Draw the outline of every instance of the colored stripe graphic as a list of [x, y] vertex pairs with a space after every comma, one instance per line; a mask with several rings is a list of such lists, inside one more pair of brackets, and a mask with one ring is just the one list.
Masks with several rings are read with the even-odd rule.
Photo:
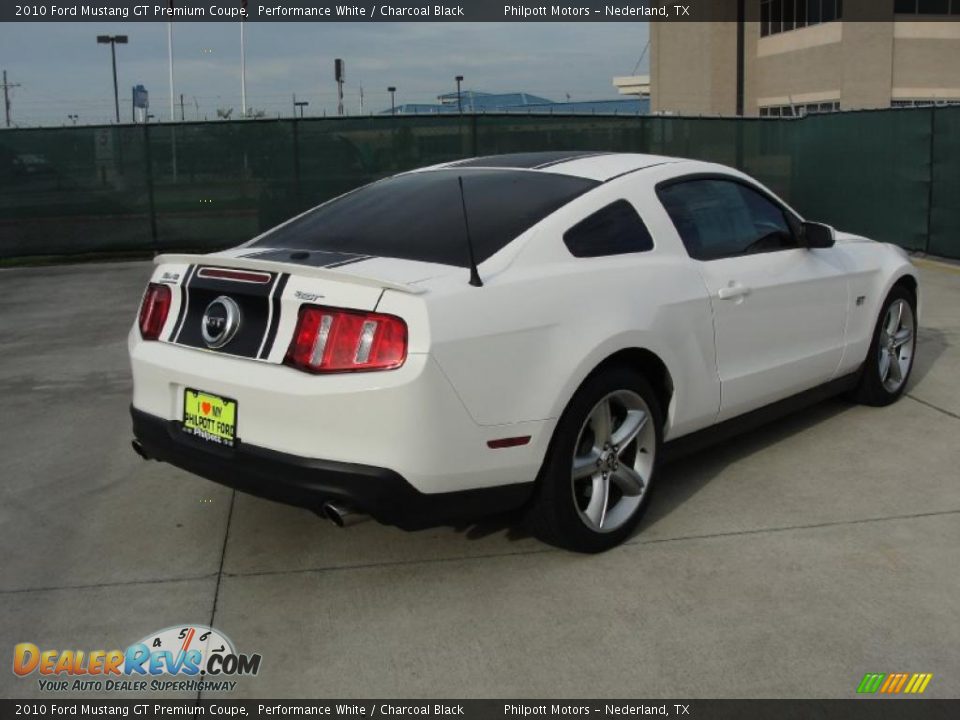
[[882, 694], [920, 694], [925, 691], [933, 677], [933, 673], [866, 673], [857, 688], [856, 693], [871, 694], [878, 692]]
[[879, 688], [886, 675], [882, 673], [867, 673], [862, 680], [857, 689], [857, 693], [875, 693]]

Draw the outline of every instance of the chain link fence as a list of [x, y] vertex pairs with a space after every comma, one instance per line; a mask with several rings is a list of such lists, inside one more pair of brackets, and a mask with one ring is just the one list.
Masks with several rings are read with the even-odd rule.
[[603, 150], [660, 154], [716, 161], [742, 169], [774, 189], [805, 216], [910, 249], [960, 259], [960, 106], [816, 115], [798, 120], [632, 116], [461, 115], [270, 120], [5, 130], [0, 133], [0, 261], [50, 255], [85, 255], [184, 249], [207, 251], [237, 244], [299, 212], [357, 186], [403, 170], [476, 155], [539, 150]]

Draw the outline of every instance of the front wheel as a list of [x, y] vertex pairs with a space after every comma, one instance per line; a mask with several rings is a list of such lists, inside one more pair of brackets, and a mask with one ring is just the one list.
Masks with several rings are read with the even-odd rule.
[[893, 402], [903, 394], [913, 366], [917, 334], [916, 313], [916, 299], [909, 290], [901, 286], [896, 286], [891, 291], [882, 308], [855, 396], [858, 401], [871, 406], [884, 406]]
[[615, 546], [628, 537], [637, 525], [648, 502], [662, 437], [662, 416], [656, 396], [643, 376], [623, 367], [613, 367], [588, 379], [575, 395], [559, 422], [539, 479], [537, 491], [528, 515], [529, 523], [534, 534], [545, 542], [579, 552], [600, 552]]

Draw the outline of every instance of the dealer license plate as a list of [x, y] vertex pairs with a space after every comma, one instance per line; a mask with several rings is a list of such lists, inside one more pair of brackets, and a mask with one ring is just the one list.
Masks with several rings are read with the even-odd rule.
[[184, 395], [184, 407], [182, 428], [185, 432], [207, 441], [229, 447], [234, 447], [236, 434], [237, 402], [220, 396], [187, 388]]

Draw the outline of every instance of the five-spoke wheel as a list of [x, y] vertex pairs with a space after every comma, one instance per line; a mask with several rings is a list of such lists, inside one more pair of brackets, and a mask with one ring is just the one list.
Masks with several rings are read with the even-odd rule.
[[877, 320], [871, 346], [855, 394], [857, 400], [868, 405], [883, 406], [892, 403], [904, 392], [912, 368], [915, 352], [917, 328], [916, 321], [916, 298], [911, 290], [903, 285], [897, 285], [891, 290], [882, 307]]
[[662, 417], [659, 400], [645, 378], [635, 370], [623, 365], [612, 365], [599, 369], [587, 379], [574, 396], [559, 421], [538, 481], [535, 497], [528, 510], [529, 525], [535, 535], [550, 543], [581, 552], [599, 552], [617, 545], [630, 535], [638, 523], [648, 502], [655, 477], [662, 434]]
[[583, 424], [575, 448], [572, 466], [572, 490], [575, 504], [582, 520], [591, 529], [597, 532], [610, 532], [619, 528], [631, 518], [641, 502], [646, 491], [655, 461], [655, 434], [649, 408], [641, 396], [630, 390], [618, 390], [601, 399], [594, 407]]

